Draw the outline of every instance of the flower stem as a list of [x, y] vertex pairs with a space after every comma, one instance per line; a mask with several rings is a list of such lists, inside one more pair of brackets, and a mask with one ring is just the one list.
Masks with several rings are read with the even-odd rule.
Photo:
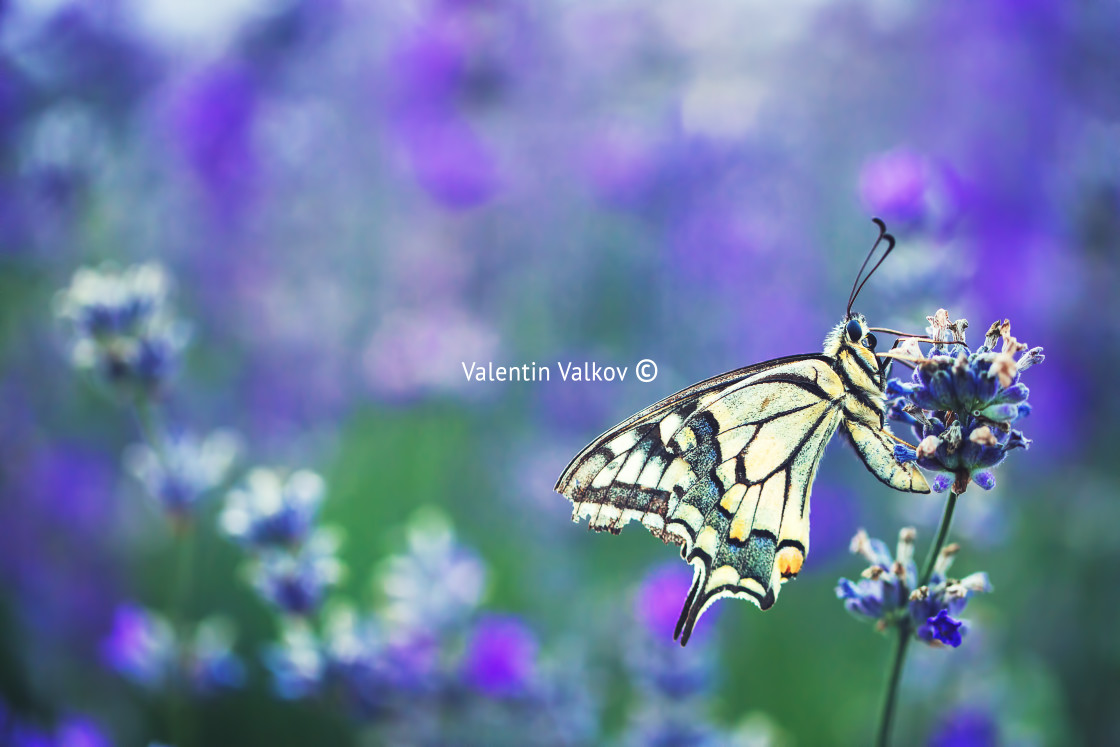
[[[890, 668], [876, 742], [877, 747], [885, 747], [889, 746], [891, 729], [897, 698], [898, 688], [912, 631], [911, 619], [907, 613], [900, 621], [898, 627], [898, 638]], [[918, 587], [926, 586], [931, 578], [938, 557], [947, 537], [958, 496], [956, 492], [951, 491], [945, 506], [936, 538], [931, 546], [921, 575], [918, 581]]]
[[876, 743], [877, 747], [888, 747], [892, 722], [896, 704], [898, 687], [910, 639], [911, 630], [909, 618], [905, 617], [898, 626], [898, 636], [887, 684]]
[[189, 637], [186, 627], [186, 608], [190, 590], [194, 556], [195, 534], [190, 524], [185, 519], [179, 519], [173, 524], [177, 557], [174, 580], [171, 585], [168, 606], [170, 620], [178, 646], [178, 655], [184, 676], [175, 678], [175, 686], [170, 695], [169, 714], [171, 734], [177, 747], [185, 747], [193, 743], [190, 720], [189, 690], [190, 684], [185, 674], [184, 646]]
[[[192, 580], [195, 538], [189, 515], [177, 515], [173, 513], [169, 515], [175, 546], [175, 564], [172, 581], [168, 588], [167, 613], [179, 651], [179, 658], [183, 656], [182, 647], [187, 639], [186, 611]], [[191, 743], [188, 692], [189, 684], [183, 677], [176, 677], [174, 686], [168, 697], [168, 726], [173, 743], [180, 747]], [[158, 419], [158, 414], [146, 397], [138, 397], [135, 402], [133, 412], [142, 437], [148, 444], [164, 467], [168, 468], [168, 456]]]
[[928, 553], [922, 574], [918, 582], [919, 587], [927, 585], [931, 579], [938, 556], [945, 543], [951, 523], [953, 514], [959, 494], [951, 490], [943, 512], [937, 536]]

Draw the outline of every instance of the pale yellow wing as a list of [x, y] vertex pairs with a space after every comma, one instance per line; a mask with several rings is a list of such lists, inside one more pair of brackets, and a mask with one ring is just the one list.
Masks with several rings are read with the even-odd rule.
[[679, 392], [635, 415], [586, 447], [571, 463], [557, 482], [556, 490], [574, 502], [573, 520], [588, 518], [590, 528], [617, 533], [628, 521], [638, 519], [657, 537], [680, 544], [682, 557], [694, 566], [694, 583], [676, 631], [684, 643], [702, 612], [719, 597], [746, 597], [765, 610], [772, 606], [783, 582], [797, 575], [809, 549], [809, 494], [822, 451], [843, 417], [844, 386], [827, 356], [811, 355], [776, 360], [725, 374]]

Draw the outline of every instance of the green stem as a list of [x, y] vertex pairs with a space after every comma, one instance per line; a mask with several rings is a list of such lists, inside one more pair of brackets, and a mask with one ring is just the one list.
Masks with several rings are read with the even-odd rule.
[[[195, 538], [190, 516], [171, 513], [169, 517], [175, 544], [175, 565], [172, 582], [169, 587], [166, 609], [178, 650], [178, 659], [181, 663], [184, 643], [187, 639], [186, 613], [192, 580]], [[190, 731], [188, 682], [176, 674], [168, 700], [168, 727], [172, 741], [177, 747], [184, 747], [192, 742]], [[167, 451], [157, 419], [157, 414], [149, 400], [142, 396], [135, 399], [133, 412], [142, 437], [148, 444], [165, 468], [169, 468]]]
[[876, 743], [877, 747], [888, 747], [891, 729], [897, 698], [898, 687], [910, 639], [910, 629], [909, 618], [905, 617], [898, 627], [898, 636], [888, 679]]
[[162, 432], [157, 423], [158, 415], [150, 401], [145, 396], [138, 396], [133, 403], [132, 412], [141, 437], [153, 451], [161, 463], [166, 466], [167, 460], [167, 455]]
[[[890, 735], [897, 699], [898, 689], [912, 631], [911, 620], [908, 614], [903, 616], [898, 625], [898, 638], [890, 667], [876, 742], [877, 747], [888, 747], [890, 740]], [[945, 506], [936, 538], [931, 546], [918, 583], [918, 588], [928, 585], [939, 555], [944, 545], [950, 528], [958, 494], [951, 491]]]
[[[173, 517], [176, 549], [176, 564], [174, 580], [170, 588], [168, 611], [177, 646], [178, 661], [184, 665], [184, 646], [188, 638], [186, 614], [194, 560], [195, 535], [187, 519]], [[191, 731], [189, 693], [190, 684], [186, 677], [185, 665], [182, 670], [183, 676], [176, 675], [169, 699], [169, 727], [173, 743], [177, 747], [186, 747], [193, 742]]]
[[957, 493], [951, 491], [944, 509], [937, 536], [927, 556], [923, 571], [918, 582], [919, 587], [927, 585], [931, 579], [938, 556], [945, 543], [951, 523], [953, 514], [958, 497]]

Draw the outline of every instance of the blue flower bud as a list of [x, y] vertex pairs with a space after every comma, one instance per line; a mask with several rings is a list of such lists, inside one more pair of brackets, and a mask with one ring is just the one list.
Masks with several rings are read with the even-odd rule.
[[991, 490], [995, 485], [995, 478], [991, 471], [981, 471], [976, 473], [972, 477], [972, 481], [984, 490]]
[[954, 648], [959, 647], [962, 641], [962, 622], [952, 618], [946, 609], [942, 609], [934, 616], [929, 617], [919, 629], [918, 634], [919, 638], [926, 641], [938, 641]]

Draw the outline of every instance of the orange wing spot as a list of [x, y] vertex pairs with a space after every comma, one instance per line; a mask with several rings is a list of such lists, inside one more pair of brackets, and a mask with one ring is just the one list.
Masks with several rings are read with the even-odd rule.
[[801, 551], [793, 547], [786, 547], [779, 551], [776, 557], [776, 564], [782, 576], [785, 577], [793, 576], [799, 573], [804, 560], [804, 556]]
[[746, 520], [737, 514], [732, 522], [729, 534], [731, 539], [742, 542], [745, 542], [749, 534], [750, 526]]

